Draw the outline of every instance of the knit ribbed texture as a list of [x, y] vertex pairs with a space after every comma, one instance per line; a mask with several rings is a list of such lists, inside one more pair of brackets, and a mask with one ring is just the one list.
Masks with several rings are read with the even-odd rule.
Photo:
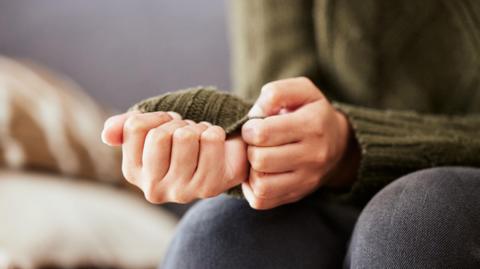
[[[480, 2], [471, 0], [461, 1], [424, 0], [420, 1], [344, 0], [233, 0], [233, 68], [235, 92], [252, 101], [265, 83], [282, 78], [304, 75], [317, 83], [325, 94], [339, 101], [358, 105], [335, 104], [348, 118], [361, 149], [361, 164], [356, 183], [344, 197], [362, 206], [379, 190], [392, 181], [406, 174], [425, 168], [441, 166], [480, 166], [480, 82], [478, 71], [480, 67], [480, 22], [474, 18], [480, 18]], [[197, 88], [152, 99], [139, 107], [141, 111], [172, 110], [196, 121], [207, 120], [223, 127], [229, 133], [235, 130], [246, 120], [245, 115], [250, 105], [234, 97], [213, 94], [210, 89]]]
[[[355, 105], [337, 105], [348, 117], [362, 150], [361, 165], [357, 181], [351, 192], [345, 196], [359, 204], [363, 204], [388, 183], [408, 173], [424, 168], [443, 165], [480, 166], [480, 125], [480, 81], [479, 77], [480, 61], [480, 1], [473, 0], [457, 1], [424, 0], [420, 1], [344, 0], [235, 0], [231, 11], [234, 15], [233, 70], [236, 93], [243, 97], [254, 98], [264, 83], [282, 78], [302, 75], [311, 78], [327, 96], [342, 103]], [[408, 110], [420, 113], [403, 112]]]
[[135, 110], [143, 112], [166, 111], [173, 111], [179, 113], [183, 119], [188, 119], [197, 122], [206, 121], [223, 128], [228, 135], [234, 133], [244, 123], [248, 120], [247, 114], [252, 105], [229, 93], [219, 91], [213, 87], [196, 87], [168, 93], [155, 97], [144, 100], [134, 105], [130, 110]]
[[417, 113], [408, 111], [384, 111], [364, 108], [343, 104], [335, 103], [335, 107], [347, 115], [351, 124], [362, 151], [362, 156], [358, 179], [348, 194], [342, 197], [353, 201], [358, 204], [365, 204], [373, 194], [395, 179], [412, 172], [432, 167], [445, 166], [465, 166], [480, 167], [480, 115], [474, 115], [463, 117], [451, 117], [427, 115], [421, 115]]

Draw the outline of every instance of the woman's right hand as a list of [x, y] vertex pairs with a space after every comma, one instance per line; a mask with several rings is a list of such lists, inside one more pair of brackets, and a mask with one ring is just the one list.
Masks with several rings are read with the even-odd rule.
[[102, 135], [102, 141], [111, 146], [122, 146], [122, 171], [126, 180], [142, 189], [148, 202], [157, 203], [173, 202], [180, 203], [187, 203], [199, 198], [206, 198], [215, 196], [245, 181], [247, 177], [248, 167], [246, 152], [246, 146], [240, 136], [233, 137], [227, 140], [223, 128], [205, 122], [197, 123], [187, 120], [182, 120], [178, 114], [171, 112], [158, 112], [146, 113], [131, 112], [110, 117], [106, 122]]

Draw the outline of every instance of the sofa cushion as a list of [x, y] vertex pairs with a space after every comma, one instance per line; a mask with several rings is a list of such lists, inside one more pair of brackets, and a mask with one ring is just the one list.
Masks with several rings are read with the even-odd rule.
[[0, 170], [0, 268], [38, 268], [42, 266], [49, 266], [63, 268], [75, 268], [81, 266], [95, 266], [103, 268], [133, 268], [137, 269], [156, 268], [160, 262], [173, 233], [176, 222], [176, 218], [162, 208], [147, 203], [140, 197], [130, 192], [85, 181], [72, 180], [71, 178], [35, 173], [17, 172]]
[[20, 62], [0, 55], [0, 166], [21, 169], [37, 169], [118, 184], [122, 182], [119, 151], [101, 143], [100, 136], [104, 121], [108, 114], [103, 107], [99, 105], [86, 95], [82, 89], [70, 80], [43, 67], [29, 62]]

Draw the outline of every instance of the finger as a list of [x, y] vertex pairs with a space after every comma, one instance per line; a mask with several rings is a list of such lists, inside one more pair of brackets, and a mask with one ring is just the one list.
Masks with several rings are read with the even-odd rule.
[[194, 121], [186, 119], [185, 122], [187, 122], [188, 125], [194, 126], [196, 123]]
[[263, 119], [249, 119], [242, 127], [242, 137], [248, 145], [263, 146], [277, 146], [300, 141], [304, 135], [303, 129], [307, 123], [305, 118], [299, 116], [295, 113], [289, 113], [287, 114], [271, 116]]
[[[264, 147], [248, 146], [247, 155], [249, 162], [252, 168], [257, 171], [267, 173], [280, 173], [294, 170], [301, 165], [308, 165], [306, 157], [305, 148], [302, 143], [295, 143], [274, 147]], [[314, 149], [306, 149], [310, 151]]]
[[235, 186], [246, 180], [247, 180], [249, 166], [247, 156], [247, 145], [240, 136], [235, 136], [226, 140], [225, 145], [225, 178], [227, 182], [227, 187], [230, 188]]
[[202, 121], [199, 123], [204, 124], [210, 127], [211, 126], [213, 126], [212, 123], [206, 121]]
[[294, 188], [296, 189], [300, 189], [302, 184], [299, 180], [298, 174], [295, 172], [291, 172], [271, 174], [267, 173], [260, 172], [250, 169], [249, 177], [248, 181], [250, 188], [253, 192], [257, 198], [268, 199], [279, 198], [287, 196], [292, 194]]
[[323, 94], [320, 91], [308, 78], [301, 77], [280, 80], [268, 83], [262, 87], [261, 93], [255, 104], [249, 112], [249, 116], [268, 116], [278, 114], [283, 109], [287, 109], [291, 110], [308, 103], [324, 98]]
[[200, 143], [200, 134], [191, 126], [189, 125], [178, 129], [174, 131], [173, 137], [170, 166], [168, 171], [167, 178], [176, 181], [190, 181], [196, 169], [197, 165]]
[[173, 120], [169, 122], [160, 126], [149, 131], [145, 144], [144, 153], [142, 157], [142, 161], [145, 166], [145, 170], [151, 170], [153, 175], [158, 175], [155, 177], [159, 177], [163, 178], [167, 172], [170, 165], [170, 161], [172, 144], [173, 140], [172, 138], [175, 131], [179, 128], [181, 128], [187, 125], [186, 121], [179, 120]]
[[226, 135], [223, 129], [218, 126], [209, 126], [201, 135], [200, 142], [201, 140], [200, 149], [197, 169], [196, 169], [194, 177], [192, 181], [192, 185], [197, 187], [197, 192], [200, 198], [206, 198], [216, 196], [220, 190], [221, 192], [222, 181], [224, 178], [225, 164], [223, 160], [225, 159], [225, 143]]
[[123, 129], [123, 136], [124, 142], [122, 146], [123, 158], [124, 162], [127, 162], [131, 166], [136, 167], [140, 167], [142, 163], [142, 156], [143, 148], [146, 136], [149, 130], [172, 120], [171, 116], [165, 112], [152, 112], [154, 113], [136, 114], [130, 115], [126, 120]]
[[296, 196], [292, 195], [287, 195], [283, 197], [280, 197], [268, 199], [257, 197], [249, 185], [250, 184], [246, 182], [242, 184], [242, 191], [246, 199], [251, 207], [258, 210], [265, 210], [270, 209], [286, 204], [299, 200]]
[[[145, 180], [150, 181], [151, 184], [155, 184], [161, 181], [167, 173], [170, 161], [171, 149], [172, 136], [173, 130], [169, 131], [161, 127], [157, 127], [149, 131], [145, 140], [144, 149], [142, 158], [143, 168], [145, 172]], [[178, 125], [179, 128], [182, 125]]]
[[125, 113], [113, 116], [107, 119], [104, 124], [104, 127], [101, 134], [101, 138], [104, 143], [111, 146], [118, 146], [122, 144], [123, 132], [123, 127], [126, 120], [130, 115], [141, 113], [136, 111]]
[[[120, 146], [123, 142], [123, 130], [125, 122], [129, 116], [142, 113], [138, 111], [131, 111], [129, 112], [113, 116], [109, 118], [105, 121], [104, 128], [101, 135], [102, 141], [106, 144], [112, 146]], [[181, 119], [181, 117], [178, 113], [174, 112], [166, 112], [174, 119]]]
[[178, 120], [182, 120], [182, 116], [178, 113], [173, 111], [169, 111], [167, 112], [173, 119]]

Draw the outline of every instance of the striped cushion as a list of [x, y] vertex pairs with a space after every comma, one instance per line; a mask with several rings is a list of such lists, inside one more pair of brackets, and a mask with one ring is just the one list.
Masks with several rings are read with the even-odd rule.
[[50, 71], [43, 67], [30, 63], [21, 62], [5, 57], [0, 56], [0, 166], [18, 169], [36, 169], [114, 183], [121, 183], [120, 152], [102, 144], [100, 138], [100, 133], [107, 113], [89, 97], [73, 82]]

